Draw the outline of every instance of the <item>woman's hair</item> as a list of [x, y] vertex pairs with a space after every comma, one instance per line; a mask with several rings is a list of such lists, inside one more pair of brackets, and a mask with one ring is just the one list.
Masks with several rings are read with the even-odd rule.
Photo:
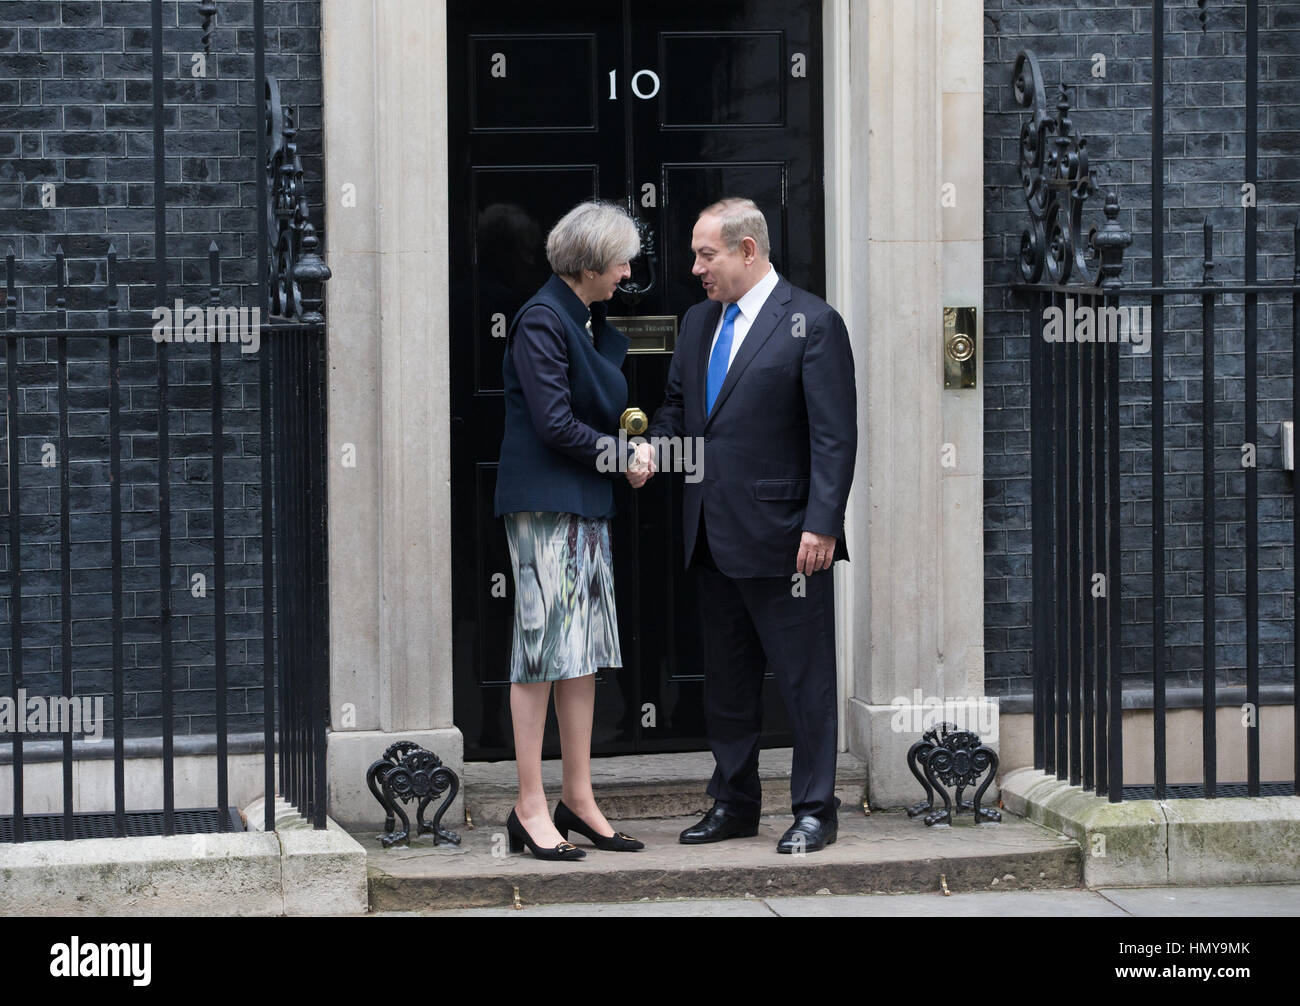
[[588, 201], [578, 205], [563, 216], [550, 231], [546, 243], [546, 255], [552, 271], [558, 275], [578, 278], [585, 269], [602, 272], [613, 264], [629, 261], [639, 253], [640, 239], [636, 225], [628, 213], [618, 205], [603, 201]]

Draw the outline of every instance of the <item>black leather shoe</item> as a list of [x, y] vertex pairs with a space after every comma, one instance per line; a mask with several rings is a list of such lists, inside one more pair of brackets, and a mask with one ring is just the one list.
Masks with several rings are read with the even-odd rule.
[[798, 818], [793, 826], [786, 831], [778, 843], [777, 848], [778, 853], [789, 854], [800, 852], [811, 852], [818, 851], [835, 842], [837, 835], [837, 823], [824, 821], [814, 816], [809, 815]]
[[735, 837], [754, 837], [757, 833], [759, 820], [739, 817], [729, 813], [716, 803], [699, 822], [681, 832], [678, 841], [683, 844], [702, 844], [720, 841]]
[[526, 846], [536, 858], [544, 860], [574, 860], [586, 858], [586, 852], [566, 841], [562, 841], [552, 848], [540, 846], [533, 840], [518, 817], [513, 807], [506, 823], [506, 827], [509, 838], [509, 850], [514, 853], [522, 852]]
[[561, 800], [557, 804], [554, 816], [554, 824], [563, 838], [567, 839], [570, 831], [575, 831], [589, 839], [597, 849], [605, 851], [637, 851], [645, 848], [644, 843], [618, 831], [611, 836], [600, 836]]

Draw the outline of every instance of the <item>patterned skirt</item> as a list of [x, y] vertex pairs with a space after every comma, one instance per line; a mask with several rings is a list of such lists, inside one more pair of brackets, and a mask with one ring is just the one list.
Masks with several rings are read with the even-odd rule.
[[594, 674], [599, 667], [622, 667], [614, 594], [609, 519], [587, 518], [568, 513], [525, 511], [503, 515], [516, 588], [510, 681], [524, 683], [554, 681]]

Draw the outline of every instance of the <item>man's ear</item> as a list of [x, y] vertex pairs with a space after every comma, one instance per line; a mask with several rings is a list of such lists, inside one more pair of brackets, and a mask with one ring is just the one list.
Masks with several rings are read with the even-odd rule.
[[756, 240], [751, 237], [747, 236], [742, 238], [741, 247], [743, 255], [746, 259], [756, 258], [757, 252], [757, 247]]

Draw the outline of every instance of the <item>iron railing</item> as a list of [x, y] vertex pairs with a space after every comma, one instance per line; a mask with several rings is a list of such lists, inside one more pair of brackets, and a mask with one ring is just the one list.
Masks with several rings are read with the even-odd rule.
[[[279, 754], [278, 791], [318, 828], [326, 827], [325, 739], [327, 720], [324, 318], [319, 309], [329, 271], [316, 252], [317, 240], [309, 220], [292, 111], [283, 106], [276, 81], [266, 76], [264, 0], [254, 0], [255, 92], [265, 98], [257, 114], [257, 213], [258, 340], [256, 384], [259, 393], [263, 734], [265, 829], [274, 829], [277, 747]], [[102, 341], [108, 398], [113, 722], [114, 810], [110, 813], [78, 812], [74, 801], [73, 764], [80, 755], [68, 730], [62, 733], [63, 807], [61, 815], [29, 815], [24, 812], [24, 737], [16, 730], [11, 745], [13, 813], [0, 819], [0, 841], [227, 831], [241, 826], [230, 805], [225, 544], [224, 364], [231, 365], [222, 343], [210, 340], [212, 587], [215, 681], [216, 786], [210, 807], [176, 809], [171, 533], [168, 342], [156, 341], [158, 478], [157, 483], [159, 689], [161, 694], [162, 809], [127, 809], [125, 795], [122, 447], [120, 355], [123, 341], [153, 335], [153, 326], [119, 316], [118, 252], [108, 246], [102, 316], [107, 324], [68, 326], [65, 256], [60, 245], [54, 260], [56, 294], [53, 315], [34, 327], [19, 327], [16, 294], [19, 274], [44, 272], [47, 263], [19, 260], [11, 247], [5, 260], [5, 357], [8, 498], [10, 692], [15, 705], [24, 686], [22, 475], [24, 463], [20, 391], [25, 357], [18, 349], [27, 339], [56, 342], [58, 436], [61, 659], [63, 697], [73, 697], [75, 593], [72, 587], [68, 351], [69, 340]], [[164, 140], [162, 0], [153, 0], [154, 303], [169, 305]], [[222, 304], [220, 247], [209, 248], [209, 307]], [[197, 7], [209, 46], [215, 6], [205, 2]]]
[[[1245, 283], [1215, 283], [1212, 224], [1206, 219], [1201, 283], [1174, 285], [1163, 279], [1163, 3], [1157, 0], [1153, 17], [1152, 280], [1148, 287], [1121, 283], [1122, 252], [1133, 238], [1117, 224], [1119, 205], [1114, 192], [1105, 198], [1105, 226], [1083, 233], [1083, 212], [1089, 198], [1099, 194], [1090, 172], [1086, 143], [1075, 131], [1064, 86], [1054, 114], [1049, 116], [1041, 70], [1032, 51], [1019, 54], [1012, 76], [1017, 102], [1032, 113], [1021, 129], [1020, 174], [1031, 222], [1022, 238], [1017, 289], [1030, 305], [1032, 544], [1032, 651], [1035, 767], [1110, 798], [1241, 795], [1300, 792], [1300, 744], [1292, 782], [1260, 782], [1258, 523], [1257, 468], [1245, 465], [1246, 702], [1255, 714], [1246, 727], [1246, 781], [1221, 784], [1217, 778], [1216, 708], [1222, 696], [1216, 676], [1215, 506], [1215, 311], [1227, 293], [1244, 295], [1245, 443], [1257, 445], [1258, 298], [1289, 296], [1292, 310], [1293, 416], [1300, 416], [1300, 222], [1295, 233], [1295, 275], [1292, 283], [1260, 283], [1256, 276], [1256, 216], [1253, 202], [1245, 208]], [[1201, 648], [1203, 782], [1197, 785], [1167, 783], [1164, 539], [1165, 511], [1164, 316], [1167, 298], [1199, 301], [1201, 307], [1203, 480], [1202, 550], [1204, 642]], [[1125, 499], [1120, 474], [1119, 358], [1124, 337], [1111, 341], [1054, 342], [1051, 321], [1080, 311], [1092, 320], [1129, 318], [1139, 300], [1150, 299], [1151, 406], [1153, 787], [1124, 784], [1120, 512]], [[1247, 3], [1246, 182], [1256, 180], [1258, 24], [1256, 2]], [[1295, 508], [1292, 539], [1300, 542], [1300, 508]], [[1296, 704], [1296, 736], [1300, 738], [1300, 704]]]

